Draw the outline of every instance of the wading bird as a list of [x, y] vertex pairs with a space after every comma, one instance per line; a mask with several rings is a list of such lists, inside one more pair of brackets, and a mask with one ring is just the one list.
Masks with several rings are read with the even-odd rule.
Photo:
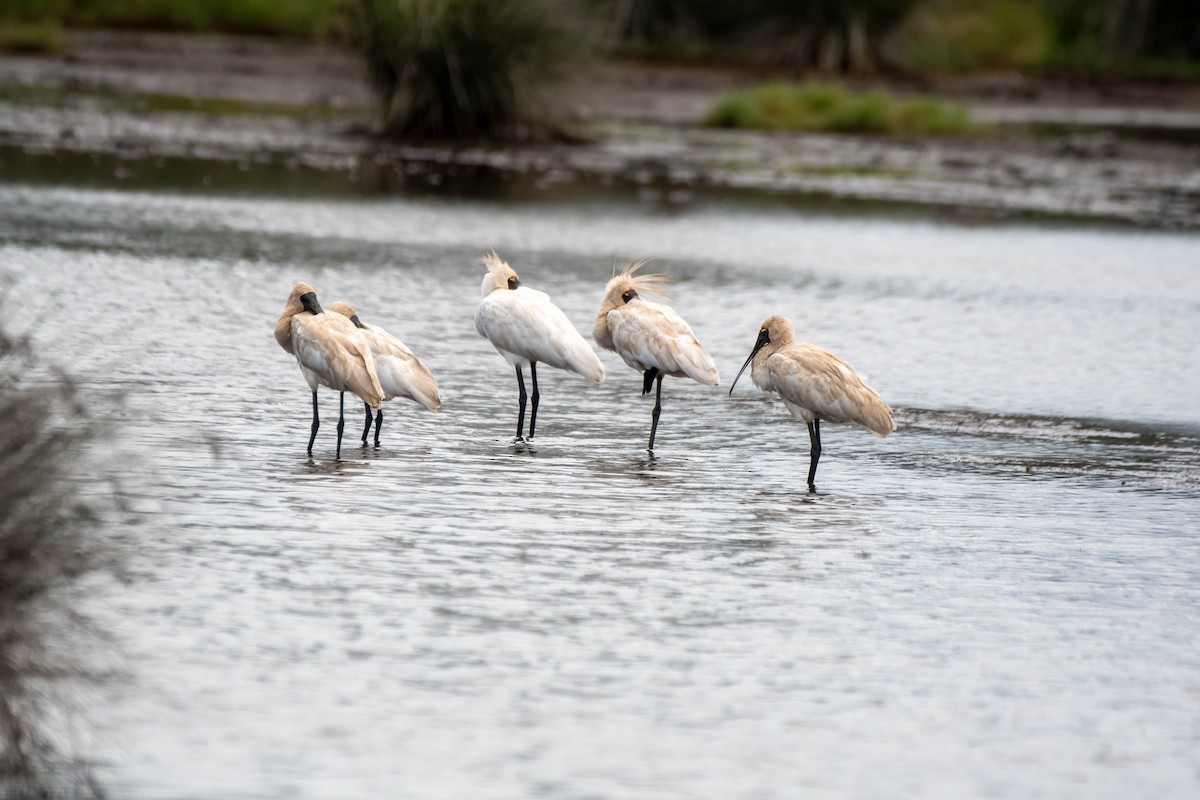
[[337, 458], [339, 458], [344, 422], [344, 392], [350, 391], [359, 397], [370, 408], [379, 409], [385, 395], [376, 372], [369, 341], [350, 320], [339, 314], [324, 313], [311, 286], [299, 281], [293, 287], [275, 327], [275, 338], [282, 348], [295, 356], [312, 392], [313, 416], [307, 451], [310, 457], [319, 425], [317, 387], [323, 385], [339, 392], [339, 419], [337, 427]]
[[[362, 322], [353, 308], [342, 301], [336, 301], [330, 305], [330, 311], [344, 316], [350, 320], [369, 341], [379, 382], [383, 390], [383, 400], [388, 401], [401, 396], [410, 399], [431, 411], [437, 411], [441, 404], [437, 381], [427, 367], [406, 345], [393, 335], [380, 327]], [[374, 414], [374, 447], [380, 447], [380, 433], [383, 417], [381, 407]], [[363, 446], [367, 444], [372, 422], [371, 405], [364, 403], [366, 418], [362, 438]]]
[[682, 317], [669, 306], [646, 299], [643, 295], [664, 295], [661, 285], [667, 279], [660, 275], [636, 275], [637, 270], [646, 262], [636, 261], [629, 264], [607, 284], [602, 302], [594, 323], [593, 337], [601, 347], [616, 352], [626, 364], [643, 374], [642, 395], [648, 394], [652, 385], [657, 386], [648, 449], [653, 450], [661, 409], [661, 390], [663, 376], [688, 377], [703, 385], [716, 386], [719, 381], [718, 371], [712, 358], [698, 342], [692, 330]]
[[528, 366], [532, 380], [532, 405], [528, 437], [533, 438], [539, 399], [536, 367], [538, 363], [575, 372], [597, 382], [604, 379], [604, 369], [596, 354], [559, 308], [542, 292], [525, 288], [514, 270], [492, 251], [481, 260], [487, 271], [481, 286], [481, 300], [474, 315], [477, 332], [489, 340], [501, 355], [515, 368], [519, 391], [519, 409], [516, 441], [522, 441], [527, 395], [522, 370]]
[[822, 450], [820, 434], [820, 421], [836, 423], [860, 423], [881, 437], [895, 430], [891, 409], [878, 393], [868, 386], [851, 366], [832, 353], [818, 346], [795, 341], [795, 329], [783, 316], [771, 316], [762, 325], [753, 349], [731, 386], [730, 393], [743, 372], [752, 363], [752, 380], [761, 390], [778, 392], [791, 415], [806, 422], [810, 439], [809, 490], [815, 492], [815, 475]]

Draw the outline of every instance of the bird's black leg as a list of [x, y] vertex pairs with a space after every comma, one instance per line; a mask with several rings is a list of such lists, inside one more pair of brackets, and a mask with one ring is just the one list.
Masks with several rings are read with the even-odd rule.
[[659, 373], [657, 367], [651, 367], [650, 369], [644, 372], [642, 394], [643, 396], [649, 393], [653, 384], [655, 378]]
[[337, 446], [335, 455], [335, 459], [340, 459], [340, 449], [344, 427], [344, 392], [339, 392], [339, 418], [337, 428]]
[[337, 451], [334, 455], [334, 458], [341, 459], [342, 455], [342, 432], [346, 427], [346, 392], [337, 392]]
[[648, 450], [652, 451], [661, 410], [661, 397], [662, 375], [658, 374], [656, 379], [657, 383], [656, 388], [656, 404], [652, 413], [652, 427], [649, 441]]
[[808, 484], [810, 491], [815, 491], [815, 476], [822, 449], [820, 437], [820, 419], [807, 423], [808, 430], [810, 438], [810, 464], [808, 476]]
[[364, 402], [365, 416], [365, 426], [362, 435], [362, 443], [365, 447], [368, 443], [368, 436], [370, 432], [372, 423], [372, 412], [370, 406]]
[[312, 393], [313, 409], [310, 438], [308, 444], [307, 453], [310, 458], [312, 453], [313, 444], [319, 428], [318, 402], [317, 393], [314, 389]]
[[536, 372], [536, 362], [531, 362], [530, 366], [532, 382], [531, 405], [531, 412], [528, 438], [533, 439], [539, 400], [539, 393]]
[[527, 395], [521, 369], [518, 365], [516, 368], [516, 373], [519, 389], [519, 411], [517, 431], [516, 437], [517, 441], [523, 441], [524, 418], [527, 400]]
[[380, 446], [380, 432], [383, 420], [382, 408], [376, 411], [375, 422], [374, 445], [377, 450]]

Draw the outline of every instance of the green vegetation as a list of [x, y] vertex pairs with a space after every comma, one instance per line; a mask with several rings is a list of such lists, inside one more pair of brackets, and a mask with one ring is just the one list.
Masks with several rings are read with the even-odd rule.
[[1041, 0], [1056, 31], [1054, 42], [1039, 69], [1044, 71], [1105, 77], [1191, 80], [1200, 79], [1200, 4], [1190, 0], [1142, 0], [1138, 2], [1095, 3], [1088, 0]]
[[1092, 0], [1040, 0], [1056, 29], [1055, 47], [1048, 57], [1049, 66], [1073, 64], [1078, 67], [1092, 66], [1102, 71], [1112, 66], [1122, 72], [1135, 72], [1144, 67], [1160, 69], [1164, 63], [1200, 65], [1200, 3], [1190, 0], [1125, 0], [1103, 3]]
[[325, 35], [335, 22], [338, 0], [74, 0], [71, 21], [78, 25], [201, 31], [217, 30], [236, 33], [267, 34], [311, 38]]
[[735, 4], [722, 0], [590, 0], [612, 32], [616, 51], [641, 57], [752, 63], [827, 74], [900, 70], [919, 73], [982, 70], [1050, 71], [1134, 77], [1195, 77], [1200, 70], [1200, 4], [1194, 0], [906, 0], [744, 0]]
[[[375, 26], [381, 21], [396, 50], [429, 32], [421, 18], [472, 17], [470, 36], [478, 40], [489, 37], [522, 51], [527, 44], [509, 35], [529, 33], [536, 40], [547, 27], [575, 28], [575, 5], [587, 9], [591, 29], [614, 53], [673, 60], [739, 62], [830, 74], [874, 71], [957, 72], [994, 69], [1062, 72], [1131, 77], [1196, 78], [1200, 73], [1200, 4], [1194, 0], [809, 0], [521, 0], [486, 4], [497, 8], [471, 11], [465, 0], [95, 0], [5, 0], [0, 6], [0, 51], [61, 52], [63, 27], [98, 27], [241, 33], [366, 42], [369, 53], [378, 53], [384, 33]], [[530, 7], [542, 14], [540, 28], [505, 25], [490, 31], [488, 17], [526, 16]]]
[[1099, 78], [1162, 81], [1200, 81], [1200, 59], [1184, 60], [1153, 58], [1122, 59], [1094, 50], [1054, 51], [1036, 70], [1041, 73], [1078, 75]]
[[0, 27], [17, 23], [38, 23], [72, 27], [126, 28], [202, 32], [214, 31], [310, 38], [324, 37], [344, 29], [346, 0], [5, 0], [0, 16]]
[[720, 99], [708, 117], [708, 124], [718, 127], [772, 130], [798, 130], [880, 134], [958, 135], [979, 130], [970, 120], [966, 107], [927, 97], [897, 98], [883, 91], [855, 92], [838, 85], [823, 83], [792, 84], [777, 82], [729, 92]]
[[55, 54], [65, 51], [62, 27], [56, 23], [48, 20], [29, 22], [0, 19], [0, 53], [40, 53]]
[[1053, 33], [1050, 21], [1035, 0], [929, 0], [913, 10], [899, 30], [896, 37], [900, 63], [908, 69], [920, 72], [963, 72], [983, 70], [1012, 70], [1027, 69], [1042, 64], [1050, 51]]
[[705, 42], [705, 59], [747, 61], [803, 70], [815, 69], [827, 72], [862, 72], [886, 66], [888, 59], [882, 48], [883, 41], [918, 0], [738, 0], [617, 0], [607, 3], [599, 2], [604, 14], [614, 19], [614, 29], [622, 48], [638, 55], [695, 52], [685, 44], [689, 41]]
[[384, 130], [391, 135], [418, 138], [531, 138], [559, 132], [541, 105], [539, 88], [559, 73], [578, 51], [582, 39], [571, 24], [573, 17], [564, 3], [546, 0], [361, 0], [363, 50], [379, 96]]
[[1092, 0], [922, 0], [898, 29], [894, 38], [900, 66], [916, 72], [965, 72], [983, 70], [1014, 70], [1132, 77], [1196, 79], [1200, 72], [1200, 3], [1177, 0], [1099, 3]]
[[[528, 139], [562, 134], [540, 92], [600, 39], [610, 52], [680, 60], [760, 63], [797, 73], [829, 75], [889, 71], [923, 74], [992, 70], [1200, 80], [1200, 2], [1185, 0], [758, 0], [404, 0], [6, 0], [0, 8], [0, 51], [63, 52], [63, 27], [84, 26], [251, 33], [353, 42], [359, 48], [378, 91], [380, 127], [388, 135], [420, 139]], [[830, 86], [787, 87], [776, 84], [726, 95], [712, 114], [711, 124], [732, 127], [946, 135], [976, 130], [961, 107], [921, 98], [897, 99], [878, 93], [856, 94]], [[241, 114], [221, 101], [188, 101], [172, 109], [173, 98], [144, 98], [152, 109]]]
[[[0, 51], [60, 53], [64, 48], [63, 28], [98, 27], [258, 34], [362, 43], [374, 70], [384, 50], [397, 54], [419, 42], [430, 54], [444, 35], [461, 43], [470, 40], [488, 51], [544, 52], [553, 30], [576, 30], [584, 8], [593, 40], [604, 40], [609, 52], [668, 60], [756, 63], [790, 70], [834, 74], [900, 70], [921, 73], [1015, 70], [1123, 77], [1196, 79], [1200, 74], [1200, 2], [1192, 0], [778, 0], [517, 0], [487, 3], [464, 0], [5, 0], [0, 6]], [[577, 47], [583, 38], [575, 35], [562, 49]], [[460, 19], [458, 34], [449, 33], [453, 17]], [[431, 75], [422, 55], [417, 57], [422, 72]]]

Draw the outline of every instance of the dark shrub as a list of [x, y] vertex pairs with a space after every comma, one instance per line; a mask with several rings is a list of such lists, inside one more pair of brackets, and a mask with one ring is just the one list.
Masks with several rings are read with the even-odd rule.
[[459, 139], [521, 139], [554, 134], [558, 129], [544, 105], [544, 90], [578, 54], [583, 42], [570, 5], [554, 0], [361, 0], [363, 51], [380, 98], [384, 130], [391, 135], [408, 138]]

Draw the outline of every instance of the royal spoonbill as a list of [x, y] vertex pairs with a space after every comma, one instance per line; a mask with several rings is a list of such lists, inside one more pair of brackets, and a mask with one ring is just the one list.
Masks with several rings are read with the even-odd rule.
[[337, 427], [337, 458], [339, 458], [344, 422], [344, 392], [350, 391], [359, 397], [369, 408], [378, 409], [383, 401], [384, 393], [376, 371], [369, 341], [350, 320], [339, 314], [324, 313], [313, 288], [306, 283], [299, 282], [294, 285], [275, 327], [275, 339], [285, 351], [294, 355], [312, 392], [313, 414], [307, 452], [310, 457], [319, 425], [317, 390], [320, 384], [339, 392], [339, 419]]
[[719, 382], [718, 370], [712, 358], [700, 344], [686, 321], [671, 307], [648, 299], [647, 295], [664, 295], [661, 285], [667, 280], [664, 276], [635, 274], [645, 261], [634, 261], [608, 282], [601, 305], [594, 322], [593, 337], [601, 347], [616, 352], [625, 363], [643, 375], [642, 395], [648, 394], [653, 383], [656, 391], [648, 449], [653, 451], [661, 409], [661, 390], [663, 376], [688, 377], [703, 385], [714, 386]]
[[[437, 411], [441, 404], [437, 381], [423, 362], [399, 339], [381, 327], [362, 322], [355, 310], [346, 303], [339, 300], [331, 304], [329, 310], [347, 317], [369, 341], [379, 381], [382, 388], [384, 402], [399, 397], [411, 399], [428, 410]], [[367, 444], [372, 422], [371, 406], [364, 403], [366, 416], [362, 438], [363, 446]], [[374, 447], [380, 448], [380, 433], [383, 417], [381, 408], [375, 411], [374, 422], [375, 428]]]
[[482, 283], [480, 302], [474, 315], [477, 332], [489, 340], [501, 355], [515, 368], [519, 391], [519, 409], [516, 441], [522, 441], [527, 395], [522, 370], [528, 366], [532, 381], [532, 402], [528, 438], [533, 439], [539, 400], [536, 366], [540, 363], [575, 372], [596, 382], [604, 380], [604, 369], [599, 358], [561, 310], [553, 304], [547, 294], [523, 286], [516, 272], [492, 251], [480, 261], [488, 269]]
[[866, 384], [855, 370], [839, 357], [819, 346], [796, 341], [793, 323], [781, 316], [771, 316], [762, 325], [753, 349], [731, 386], [730, 393], [746, 367], [752, 364], [752, 380], [761, 389], [778, 393], [792, 416], [806, 422], [810, 439], [809, 490], [815, 492], [815, 476], [821, 451], [820, 421], [836, 423], [859, 423], [883, 437], [896, 429], [891, 410], [878, 393]]

